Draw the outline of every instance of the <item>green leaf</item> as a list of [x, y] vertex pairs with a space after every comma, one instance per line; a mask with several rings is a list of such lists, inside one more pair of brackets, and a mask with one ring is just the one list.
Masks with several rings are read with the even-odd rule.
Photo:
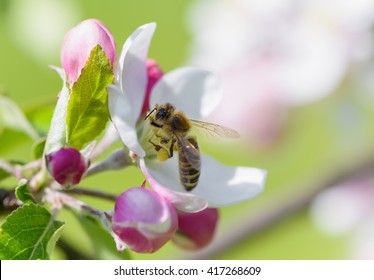
[[66, 124], [67, 124], [67, 135], [68, 145], [79, 150], [86, 144], [98, 137], [105, 128], [106, 124], [109, 119], [109, 114], [107, 100], [107, 92], [106, 87], [113, 83], [114, 76], [110, 62], [101, 47], [98, 44], [91, 52], [90, 56], [83, 69], [79, 78], [73, 85], [68, 105]]
[[30, 124], [21, 110], [12, 100], [4, 96], [0, 95], [0, 130], [1, 132], [4, 128], [8, 128], [13, 130], [22, 132], [28, 135], [33, 139], [38, 139], [38, 134]]
[[33, 148], [33, 155], [35, 159], [38, 159], [42, 157], [46, 142], [46, 138], [41, 138], [36, 142], [34, 143]]
[[35, 203], [35, 200], [28, 187], [27, 180], [25, 179], [21, 179], [18, 184], [18, 185], [15, 190], [16, 197], [25, 204]]
[[57, 236], [64, 225], [64, 223], [59, 221], [54, 221], [53, 217], [46, 208], [35, 204], [31, 204], [29, 205], [25, 205], [12, 212], [7, 218], [0, 230], [0, 259], [17, 259], [21, 260], [40, 259], [49, 259], [50, 249], [54, 247], [52, 243], [57, 241]]
[[102, 226], [100, 221], [89, 216], [79, 216], [79, 220], [81, 221], [81, 224], [87, 233], [91, 240], [96, 255], [96, 259], [108, 259], [112, 260], [116, 259], [120, 260], [121, 259], [126, 260], [131, 259], [129, 252], [125, 250], [121, 253], [117, 251], [115, 242], [113, 238], [109, 232]]
[[58, 222], [61, 223], [61, 226], [54, 231], [52, 235], [47, 244], [46, 248], [48, 256], [51, 256], [53, 252], [57, 242], [59, 239], [63, 230], [64, 226], [63, 222]]

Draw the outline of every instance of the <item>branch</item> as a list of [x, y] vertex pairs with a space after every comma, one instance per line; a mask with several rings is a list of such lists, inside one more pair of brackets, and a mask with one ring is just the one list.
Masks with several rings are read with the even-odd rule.
[[106, 199], [111, 201], [115, 201], [117, 198], [117, 196], [115, 195], [100, 191], [96, 190], [93, 190], [85, 189], [81, 187], [82, 188], [74, 188], [66, 192], [80, 195], [85, 195], [99, 198]]
[[77, 211], [79, 213], [83, 212], [98, 219], [103, 225], [105, 229], [111, 232], [111, 226], [110, 222], [111, 218], [111, 214], [110, 211], [102, 211], [90, 206], [79, 200], [63, 192], [58, 191], [47, 188], [45, 191], [45, 200], [50, 203], [53, 209], [61, 209], [62, 207], [66, 207], [69, 209]]
[[[268, 201], [263, 208], [255, 211], [261, 215], [253, 215], [248, 219], [248, 223], [238, 223], [230, 227], [229, 232], [215, 239], [208, 247], [197, 252], [189, 253], [179, 256], [180, 259], [211, 259], [215, 258], [236, 244], [242, 241], [253, 237], [285, 220], [288, 217], [309, 206], [309, 205], [320, 192], [330, 187], [335, 186], [355, 177], [368, 176], [373, 175], [374, 165], [374, 157], [372, 156], [357, 162], [348, 162], [349, 164], [337, 170], [322, 180], [309, 185], [304, 185], [294, 188], [291, 196], [288, 192], [285, 196], [289, 199], [283, 199], [278, 197], [272, 201]], [[295, 190], [299, 190], [299, 193], [294, 194]], [[282, 201], [282, 203], [278, 203], [274, 201]], [[275, 205], [270, 207], [267, 205]], [[242, 212], [246, 212], [245, 208]]]

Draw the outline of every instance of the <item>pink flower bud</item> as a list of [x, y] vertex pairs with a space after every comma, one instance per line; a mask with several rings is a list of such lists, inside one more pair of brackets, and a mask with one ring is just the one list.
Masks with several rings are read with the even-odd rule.
[[61, 185], [78, 184], [80, 181], [89, 164], [81, 155], [79, 151], [73, 148], [61, 148], [61, 149], [53, 153], [46, 156], [46, 160], [48, 169], [53, 178]]
[[152, 89], [157, 82], [159, 80], [160, 80], [163, 75], [163, 72], [155, 60], [149, 59], [146, 62], [147, 72], [147, 76], [148, 80], [147, 81], [147, 85], [145, 97], [141, 113], [141, 115], [144, 115], [148, 110], [149, 112], [149, 101]]
[[61, 61], [67, 75], [69, 83], [73, 83], [78, 79], [85, 64], [93, 48], [98, 44], [102, 47], [111, 64], [114, 62], [116, 50], [114, 38], [105, 25], [98, 20], [94, 19], [89, 19], [80, 23], [68, 31], [64, 38], [61, 53]]
[[179, 226], [177, 232], [173, 237], [173, 241], [179, 246], [186, 249], [198, 249], [203, 247], [207, 245], [212, 239], [214, 235], [218, 219], [218, 210], [214, 208], [208, 208], [204, 210], [196, 213], [190, 213], [178, 212], [178, 222]]
[[169, 202], [152, 190], [141, 187], [129, 189], [121, 194], [116, 200], [112, 223], [112, 230], [117, 236], [119, 241], [132, 250], [139, 253], [153, 253], [162, 247], [166, 242], [170, 240], [177, 228], [177, 215], [175, 210]]

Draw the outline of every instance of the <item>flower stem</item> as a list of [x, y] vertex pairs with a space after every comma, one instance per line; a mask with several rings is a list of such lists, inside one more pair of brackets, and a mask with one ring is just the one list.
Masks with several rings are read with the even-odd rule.
[[118, 170], [132, 165], [133, 161], [129, 155], [127, 149], [122, 148], [114, 151], [104, 160], [100, 162], [98, 162], [92, 165], [87, 171], [84, 176], [87, 177], [104, 171], [113, 170]]
[[98, 219], [109, 232], [111, 231], [110, 220], [110, 214], [90, 206], [79, 200], [71, 196], [66, 193], [54, 190], [49, 188], [45, 190], [46, 194], [46, 200], [52, 204], [52, 209], [59, 209], [64, 206], [69, 208], [78, 212], [83, 212]]
[[10, 163], [4, 160], [0, 159], [0, 168], [4, 170], [7, 173], [13, 176], [18, 179], [22, 179], [23, 177], [21, 170], [15, 166], [14, 166]]

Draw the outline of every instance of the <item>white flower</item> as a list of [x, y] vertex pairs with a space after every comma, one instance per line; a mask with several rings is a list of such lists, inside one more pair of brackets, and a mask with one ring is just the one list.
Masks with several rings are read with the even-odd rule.
[[[112, 120], [123, 142], [139, 159], [139, 165], [152, 187], [174, 204], [177, 209], [186, 212], [198, 212], [208, 207], [219, 207], [226, 206], [253, 198], [263, 190], [266, 175], [266, 171], [255, 168], [226, 166], [206, 155], [201, 154], [201, 174], [198, 185], [191, 191], [187, 192], [182, 185], [179, 178], [177, 155], [165, 161], [158, 161], [154, 156], [154, 148], [147, 140], [149, 124], [141, 115], [141, 111], [145, 97], [147, 81], [146, 63], [148, 47], [156, 27], [155, 23], [149, 23], [138, 28], [125, 43], [120, 56], [116, 71], [116, 81], [114, 85], [108, 87], [109, 99], [109, 108]], [[160, 78], [151, 91], [149, 108], [154, 108], [155, 104], [163, 104], [168, 102], [181, 111], [190, 119], [201, 120], [207, 118], [218, 104], [221, 97], [217, 79], [213, 74], [207, 71], [191, 67], [177, 69], [166, 74]]]

